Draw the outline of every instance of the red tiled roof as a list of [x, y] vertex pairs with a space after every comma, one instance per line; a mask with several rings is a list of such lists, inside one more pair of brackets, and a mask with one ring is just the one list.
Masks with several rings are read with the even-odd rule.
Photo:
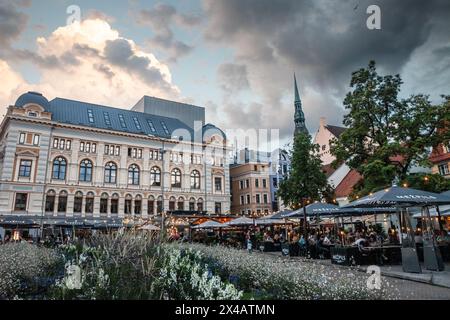
[[327, 178], [331, 176], [336, 170], [336, 168], [333, 168], [332, 164], [330, 163], [331, 164], [322, 165], [322, 170], [325, 174]]
[[349, 196], [352, 192], [353, 191], [353, 187], [362, 179], [362, 177], [356, 170], [352, 169], [335, 189], [335, 193], [336, 197], [340, 198], [341, 197], [345, 197]]
[[347, 129], [344, 127], [335, 126], [331, 125], [326, 125], [325, 128], [331, 132], [335, 137], [339, 138], [339, 136]]

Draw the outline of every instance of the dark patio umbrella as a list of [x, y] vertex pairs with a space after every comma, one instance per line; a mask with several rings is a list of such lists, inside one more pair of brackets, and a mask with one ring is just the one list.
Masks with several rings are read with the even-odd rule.
[[450, 190], [444, 192], [443, 192], [440, 194], [446, 196], [450, 197]]
[[284, 211], [279, 211], [279, 212], [271, 216], [269, 219], [281, 219], [286, 218], [291, 212], [292, 214], [292, 210], [282, 210]]
[[[428, 206], [450, 204], [450, 197], [440, 194], [409, 188], [403, 188], [394, 186], [354, 201], [343, 207], [346, 208], [376, 207], [397, 207], [400, 225], [402, 248], [402, 258], [403, 270], [406, 272], [416, 272], [421, 273], [421, 269], [418, 259], [414, 239], [414, 235], [411, 224], [409, 214], [399, 208], [416, 207], [420, 206], [429, 215]], [[424, 240], [424, 261], [427, 269], [440, 271], [444, 269], [442, 258], [439, 251], [436, 247], [435, 239], [429, 235], [429, 228], [427, 227], [427, 232], [423, 234]]]
[[[306, 206], [306, 211], [307, 215], [311, 216], [322, 215], [329, 215], [339, 211], [339, 206], [331, 204], [318, 202]], [[301, 208], [288, 214], [284, 217], [290, 218], [295, 217], [303, 217], [303, 208]]]
[[405, 188], [395, 186], [382, 190], [352, 202], [347, 205], [343, 206], [343, 208], [372, 207], [393, 207], [397, 206], [402, 207], [408, 207], [426, 205], [433, 205], [450, 204], [450, 196], [430, 192], [409, 188]]

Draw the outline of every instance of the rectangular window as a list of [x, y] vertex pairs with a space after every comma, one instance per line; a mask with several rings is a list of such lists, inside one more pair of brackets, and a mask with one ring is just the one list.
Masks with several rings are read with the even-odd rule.
[[273, 185], [276, 189], [278, 187], [278, 183], [277, 178], [273, 178]]
[[137, 117], [133, 117], [133, 120], [137, 130], [141, 130], [141, 126], [139, 121]]
[[249, 188], [250, 187], [250, 183], [248, 179], [246, 181], [246, 188]]
[[256, 203], [259, 204], [260, 202], [260, 194], [256, 194]]
[[65, 139], [61, 139], [59, 143], [59, 149], [64, 150], [65, 146]]
[[131, 154], [133, 158], [136, 158], [137, 150], [136, 148], [132, 148], [132, 153]]
[[110, 146], [109, 155], [114, 155], [115, 150], [114, 152], [114, 146], [112, 145]]
[[221, 214], [222, 210], [222, 207], [220, 202], [215, 202], [215, 214]]
[[130, 199], [126, 199], [125, 202], [124, 213], [127, 214], [131, 214], [132, 200]]
[[45, 208], [45, 212], [52, 212], [54, 211], [55, 201], [55, 196], [53, 195], [47, 195], [46, 198]]
[[58, 148], [59, 143], [58, 138], [54, 138], [53, 143], [53, 148]]
[[263, 200], [266, 205], [268, 202], [268, 195], [266, 194], [263, 195]]
[[245, 200], [244, 201], [244, 197], [242, 194], [240, 197], [240, 205], [243, 205]]
[[94, 119], [93, 110], [91, 109], [89, 109], [87, 110], [88, 114], [88, 119], [89, 123], [94, 123]]
[[66, 150], [71, 150], [71, 140], [67, 140], [66, 145]]
[[37, 146], [39, 145], [40, 137], [38, 134], [35, 134], [33, 140], [33, 145]]
[[28, 194], [26, 193], [16, 193], [15, 203], [14, 210], [17, 211], [26, 211], [27, 201]]
[[132, 155], [132, 148], [128, 148], [128, 157], [131, 157]]
[[89, 153], [90, 151], [90, 142], [86, 142], [85, 147], [85, 152]]
[[92, 143], [92, 148], [91, 152], [94, 153], [96, 152], [96, 143]]
[[148, 200], [147, 211], [148, 215], [153, 215], [154, 213], [154, 201], [152, 200]]
[[439, 168], [439, 172], [440, 174], [446, 176], [444, 175], [449, 175], [450, 171], [449, 168], [448, 163], [443, 163], [445, 164], [441, 164], [437, 167]]
[[83, 152], [84, 152], [85, 147], [85, 143], [84, 142], [80, 142], [80, 151]]
[[140, 159], [142, 158], [142, 149], [137, 149], [137, 158]]
[[250, 204], [251, 203], [251, 199], [249, 194], [246, 195], [247, 200], [247, 204]]
[[116, 199], [111, 199], [111, 206], [110, 211], [111, 209], [111, 214], [118, 214], [118, 201], [120, 200]]
[[262, 179], [263, 187], [263, 188], [267, 188], [267, 183], [266, 179]]
[[58, 212], [66, 212], [67, 208], [67, 196], [63, 196], [61, 194], [58, 198]]
[[258, 188], [259, 188], [259, 180], [257, 177], [255, 180], [255, 187]]
[[151, 132], [155, 133], [156, 131], [152, 121], [149, 119], [147, 119], [147, 122], [150, 128]]
[[22, 160], [20, 161], [19, 172], [19, 177], [30, 177], [31, 173], [32, 160]]
[[74, 199], [74, 209], [73, 209], [75, 213], [81, 213], [82, 211], [82, 205], [83, 199], [82, 195], [76, 195]]
[[109, 145], [105, 145], [104, 154], [107, 155], [109, 154]]
[[166, 135], [170, 135], [169, 131], [164, 121], [161, 121], [161, 125]]
[[94, 197], [86, 197], [85, 209], [85, 213], [93, 213], [94, 205]]
[[115, 148], [115, 155], [118, 156], [120, 155], [120, 148], [121, 147], [117, 146]]
[[127, 126], [123, 115], [121, 114], [118, 115], [120, 124], [122, 128], [127, 128]]
[[110, 117], [108, 112], [103, 112], [105, 124], [108, 126], [112, 126], [111, 125]]
[[215, 190], [218, 191], [222, 191], [222, 179], [219, 177], [215, 177]]
[[239, 182], [239, 188], [242, 189], [244, 188], [244, 181], [242, 180], [240, 181]]
[[108, 203], [108, 199], [100, 199], [100, 213], [106, 214], [107, 213]]
[[20, 133], [19, 138], [19, 144], [24, 144], [25, 142], [26, 134], [24, 133]]

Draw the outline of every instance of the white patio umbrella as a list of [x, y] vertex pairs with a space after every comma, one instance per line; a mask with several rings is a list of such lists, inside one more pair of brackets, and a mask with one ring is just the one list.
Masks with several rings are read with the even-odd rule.
[[147, 224], [141, 227], [139, 227], [139, 230], [158, 231], [162, 230], [158, 227], [154, 225], [150, 224]]
[[247, 226], [254, 225], [254, 219], [252, 219], [245, 217], [242, 217], [235, 219], [226, 223], [226, 225], [231, 226]]
[[192, 227], [192, 229], [207, 229], [218, 228], [222, 228], [227, 227], [227, 225], [220, 223], [216, 221], [215, 221], [210, 220], [196, 226]]

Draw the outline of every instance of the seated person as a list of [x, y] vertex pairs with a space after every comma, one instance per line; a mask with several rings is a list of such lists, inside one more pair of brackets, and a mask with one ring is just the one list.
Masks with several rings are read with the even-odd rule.
[[366, 247], [368, 246], [368, 243], [366, 239], [361, 236], [360, 237], [360, 238], [355, 241], [352, 245], [358, 247], [359, 251], [367, 251]]

